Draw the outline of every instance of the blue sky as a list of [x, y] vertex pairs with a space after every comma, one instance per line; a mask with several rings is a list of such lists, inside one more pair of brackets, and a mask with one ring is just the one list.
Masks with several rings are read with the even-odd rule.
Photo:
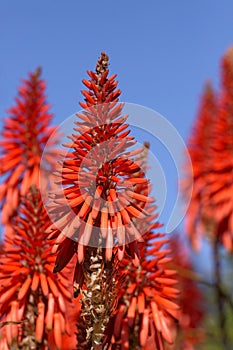
[[0, 4], [0, 115], [4, 116], [6, 110], [12, 103], [20, 79], [39, 65], [43, 67], [43, 76], [48, 83], [49, 100], [58, 122], [78, 110], [77, 102], [80, 98], [81, 80], [86, 75], [85, 71], [95, 67], [96, 60], [101, 50], [105, 50], [110, 55], [111, 71], [118, 73], [119, 85], [122, 90], [122, 100], [140, 104], [156, 110], [161, 113], [173, 123], [181, 134], [185, 137], [196, 112], [198, 100], [204, 81], [210, 77], [216, 84], [219, 71], [219, 61], [227, 47], [233, 43], [233, 1], [199, 0], [190, 2], [186, 0], [166, 1], [149, 0], [144, 2], [127, 0], [114, 2], [105, 1], [79, 1], [75, 0], [50, 2], [42, 0], [40, 2], [9, 0]]
[[[182, 137], [186, 139], [197, 110], [199, 97], [204, 83], [207, 79], [211, 79], [217, 88], [218, 83], [220, 59], [228, 47], [233, 44], [233, 2], [229, 0], [203, 0], [189, 1], [185, 0], [169, 1], [148, 0], [144, 1], [120, 0], [116, 2], [105, 1], [50, 1], [8, 0], [0, 3], [0, 120], [6, 115], [6, 109], [12, 105], [20, 79], [26, 76], [28, 72], [41, 65], [43, 71], [43, 77], [48, 83], [48, 98], [55, 116], [54, 123], [58, 124], [79, 109], [78, 102], [82, 97], [79, 90], [83, 88], [81, 80], [86, 77], [86, 69], [94, 69], [97, 58], [103, 49], [110, 55], [110, 69], [112, 73], [117, 72], [123, 101], [143, 105], [159, 112], [174, 125]], [[165, 173], [170, 175], [167, 179], [171, 195], [171, 204], [174, 199], [175, 188], [169, 163], [166, 159], [162, 165]]]

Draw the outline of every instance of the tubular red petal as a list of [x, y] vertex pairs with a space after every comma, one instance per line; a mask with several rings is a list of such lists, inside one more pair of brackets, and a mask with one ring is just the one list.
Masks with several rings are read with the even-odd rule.
[[83, 239], [81, 243], [86, 246], [89, 243], [93, 227], [93, 222], [92, 213], [90, 213], [88, 217], [88, 219], [85, 225], [85, 227], [83, 235]]
[[142, 326], [140, 332], [140, 344], [141, 346], [145, 346], [148, 339], [149, 327], [149, 310], [147, 309], [145, 309], [143, 315], [142, 322]]
[[46, 296], [47, 296], [49, 292], [48, 284], [46, 275], [44, 273], [40, 273], [40, 283], [42, 291], [45, 297]]
[[46, 325], [46, 327], [48, 330], [52, 330], [53, 324], [54, 308], [55, 303], [54, 298], [52, 294], [53, 293], [49, 293], [48, 300], [48, 308], [45, 321]]
[[139, 314], [143, 314], [145, 309], [145, 296], [143, 292], [140, 292], [138, 296], [138, 310]]
[[82, 218], [87, 214], [90, 209], [92, 200], [93, 200], [93, 197], [92, 196], [88, 196], [85, 200], [85, 201], [82, 206], [78, 214], [80, 218]]
[[116, 338], [119, 338], [121, 330], [123, 320], [125, 311], [125, 305], [120, 305], [120, 306], [117, 313], [114, 325], [114, 331], [113, 331]]
[[28, 291], [32, 281], [31, 277], [27, 277], [27, 278], [24, 283], [21, 287], [18, 294], [18, 300], [22, 300], [24, 298]]
[[150, 304], [151, 306], [152, 314], [154, 323], [158, 331], [161, 331], [161, 324], [158, 310], [157, 305], [156, 303], [152, 301]]
[[2, 295], [0, 297], [0, 304], [2, 304], [8, 302], [8, 304], [11, 298], [17, 290], [19, 288], [20, 284], [21, 283], [16, 283], [18, 284], [14, 285], [10, 288], [3, 292], [2, 290]]
[[40, 302], [38, 304], [38, 316], [36, 320], [36, 327], [35, 334], [35, 338], [38, 343], [42, 343], [43, 339], [44, 329], [44, 315], [45, 307], [44, 303]]
[[78, 257], [78, 262], [81, 264], [84, 260], [84, 245], [80, 243], [78, 243], [78, 247], [77, 251]]
[[59, 313], [55, 313], [54, 316], [54, 336], [55, 344], [58, 350], [60, 350], [62, 346], [61, 328], [61, 322]]
[[101, 232], [103, 238], [106, 238], [107, 234], [108, 226], [108, 210], [105, 206], [103, 209], [102, 207], [101, 214], [101, 222], [100, 226]]
[[131, 300], [130, 306], [129, 306], [127, 314], [128, 320], [128, 324], [130, 328], [131, 326], [132, 328], [133, 324], [135, 317], [137, 301], [137, 297], [133, 297]]
[[111, 225], [109, 221], [108, 224], [107, 236], [106, 243], [106, 250], [105, 254], [106, 260], [109, 260], [109, 262], [112, 258], [113, 242], [113, 235]]
[[48, 285], [51, 291], [55, 297], [58, 297], [59, 293], [58, 287], [57, 286], [53, 279], [49, 276], [47, 276], [47, 279]]

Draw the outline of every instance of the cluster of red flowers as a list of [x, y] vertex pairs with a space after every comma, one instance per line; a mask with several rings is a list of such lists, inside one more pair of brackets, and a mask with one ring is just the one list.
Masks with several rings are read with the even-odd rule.
[[199, 113], [194, 130], [189, 143], [189, 149], [193, 165], [194, 175], [194, 189], [189, 210], [186, 221], [187, 225], [187, 231], [193, 243], [194, 247], [198, 247], [200, 242], [200, 236], [206, 234], [222, 243], [226, 250], [233, 251], [233, 225], [232, 176], [232, 171], [233, 167], [232, 160], [233, 138], [233, 82], [233, 50], [231, 47], [226, 53], [222, 60], [221, 68], [222, 70], [220, 91], [217, 98], [209, 84], [206, 89], [203, 96]]
[[[103, 319], [97, 332], [100, 340], [104, 339], [109, 349], [128, 349], [133, 348], [166, 350], [175, 343], [178, 321], [181, 327], [194, 327], [199, 318], [192, 317], [186, 307], [180, 306], [178, 285], [180, 281], [175, 270], [171, 265], [171, 251], [168, 238], [163, 234], [153, 232], [162, 226], [158, 223], [153, 198], [149, 197], [150, 186], [145, 175], [145, 160], [143, 149], [128, 151], [135, 142], [126, 123], [127, 115], [122, 115], [124, 105], [118, 102], [120, 91], [117, 87], [116, 74], [109, 77], [108, 56], [103, 52], [97, 62], [96, 71], [87, 71], [90, 78], [82, 81], [88, 89], [82, 91], [85, 101], [80, 103], [83, 110], [78, 116], [71, 142], [65, 145], [70, 149], [56, 168], [58, 188], [51, 196], [49, 217], [44, 207], [39, 190], [39, 178], [53, 169], [56, 150], [45, 154], [47, 165], [39, 170], [42, 153], [45, 145], [53, 145], [58, 141], [49, 138], [55, 128], [49, 126], [51, 115], [44, 96], [45, 85], [38, 70], [24, 82], [24, 86], [20, 88], [16, 106], [11, 109], [5, 123], [1, 145], [2, 164], [0, 170], [5, 179], [0, 188], [0, 198], [3, 210], [2, 221], [7, 224], [2, 251], [0, 255], [0, 320], [2, 328], [0, 339], [0, 349], [7, 350], [12, 347], [36, 349], [70, 349], [75, 346], [74, 322], [84, 315], [82, 322], [92, 320], [91, 316], [101, 315]], [[77, 296], [82, 289], [82, 298], [93, 298], [83, 312], [79, 303], [72, 309], [71, 282], [71, 266], [74, 271], [74, 289]], [[98, 299], [103, 290], [109, 293], [108, 298], [101, 298], [101, 306]], [[94, 327], [90, 325], [85, 334], [90, 337]], [[109, 315], [106, 315], [105, 300], [109, 301]], [[117, 283], [116, 278], [124, 282], [120, 291], [115, 291], [122, 283]], [[116, 307], [115, 313], [106, 329], [106, 324]], [[97, 305], [99, 310], [93, 310], [93, 305]], [[184, 350], [189, 348], [182, 345]], [[195, 307], [192, 311], [195, 316]]]

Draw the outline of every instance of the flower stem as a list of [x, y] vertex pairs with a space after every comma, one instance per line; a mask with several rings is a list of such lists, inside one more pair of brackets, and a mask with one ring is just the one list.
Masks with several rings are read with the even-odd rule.
[[214, 264], [215, 286], [215, 293], [217, 305], [218, 313], [218, 321], [220, 333], [221, 342], [224, 350], [227, 350], [228, 348], [227, 334], [226, 327], [226, 320], [224, 307], [224, 303], [221, 285], [222, 287], [222, 279], [221, 272], [220, 259], [219, 252], [218, 239], [216, 238], [213, 243], [213, 254]]

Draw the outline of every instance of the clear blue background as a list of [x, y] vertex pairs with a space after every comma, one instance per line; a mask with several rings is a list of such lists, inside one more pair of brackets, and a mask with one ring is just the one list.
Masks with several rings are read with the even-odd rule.
[[[102, 50], [106, 51], [110, 57], [110, 68], [112, 73], [118, 73], [119, 86], [122, 90], [122, 101], [136, 103], [156, 110], [166, 117], [177, 129], [182, 136], [186, 139], [196, 112], [200, 95], [204, 82], [210, 78], [217, 88], [219, 78], [219, 67], [220, 59], [228, 47], [233, 44], [233, 0], [200, 0], [192, 1], [182, 0], [171, 1], [146, 0], [95, 1], [61, 0], [51, 1], [7, 0], [0, 3], [0, 112], [1, 120], [6, 114], [5, 110], [12, 105], [20, 79], [40, 65], [43, 69], [43, 77], [48, 83], [47, 95], [55, 116], [54, 123], [58, 124], [79, 109], [77, 102], [81, 99], [82, 80], [86, 75], [86, 69], [94, 69], [96, 60]], [[173, 177], [168, 168], [165, 160], [163, 166], [170, 188], [171, 204], [175, 194]]]
[[122, 90], [122, 101], [138, 103], [154, 109], [161, 113], [173, 123], [181, 134], [186, 137], [196, 110], [199, 97], [204, 81], [210, 77], [216, 84], [219, 71], [219, 60], [225, 51], [233, 42], [233, 2], [229, 0], [203, 0], [189, 1], [185, 0], [167, 1], [150, 0], [140, 1], [94, 1], [62, 0], [50, 1], [9, 0], [0, 2], [0, 115], [3, 117], [7, 108], [11, 106], [20, 78], [25, 77], [28, 71], [33, 70], [39, 65], [43, 67], [43, 76], [48, 83], [48, 96], [58, 123], [77, 110], [77, 103], [80, 99], [81, 79], [86, 76], [86, 69], [93, 69], [101, 50], [105, 50], [110, 55], [111, 71], [118, 73], [119, 85]]

